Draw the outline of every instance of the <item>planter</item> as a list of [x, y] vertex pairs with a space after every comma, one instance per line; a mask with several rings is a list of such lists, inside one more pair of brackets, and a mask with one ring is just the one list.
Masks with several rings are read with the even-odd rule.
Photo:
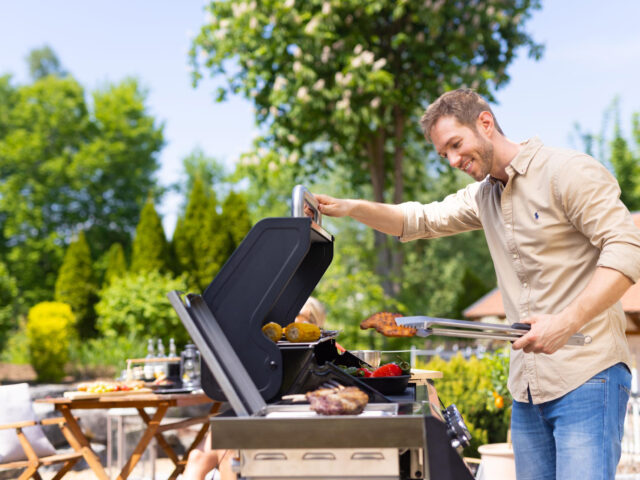
[[481, 455], [481, 464], [478, 478], [482, 478], [488, 480], [498, 479], [503, 480], [516, 480], [515, 462], [512, 445], [508, 443], [498, 443], [479, 446], [478, 451]]

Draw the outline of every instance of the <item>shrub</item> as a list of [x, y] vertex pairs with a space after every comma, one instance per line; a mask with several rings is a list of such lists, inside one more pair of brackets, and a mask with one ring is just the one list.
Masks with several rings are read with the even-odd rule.
[[96, 310], [98, 314], [97, 327], [102, 336], [111, 338], [122, 337], [144, 338], [148, 337], [175, 338], [176, 343], [182, 344], [187, 343], [188, 335], [178, 316], [168, 300], [167, 294], [173, 290], [184, 290], [184, 280], [180, 278], [176, 279], [168, 274], [162, 274], [156, 271], [131, 273], [122, 278], [113, 280], [101, 293], [101, 299], [96, 305]]
[[74, 332], [75, 318], [69, 305], [59, 302], [42, 302], [29, 309], [26, 331], [28, 342], [30, 361], [38, 376], [38, 381], [60, 381], [64, 376], [64, 368], [69, 358], [69, 346]]
[[[505, 386], [493, 384], [501, 379], [506, 384], [506, 376], [492, 376], [493, 369], [499, 368], [503, 374], [506, 370], [506, 366], [503, 352], [486, 355], [481, 360], [474, 356], [466, 361], [460, 353], [447, 362], [437, 356], [425, 365], [419, 367], [443, 372], [443, 378], [433, 381], [442, 402], [447, 406], [453, 402], [458, 407], [472, 436], [471, 445], [464, 450], [464, 455], [478, 457], [477, 448], [483, 444], [505, 442], [510, 423], [510, 398]], [[504, 405], [500, 406], [493, 392], [499, 393], [504, 400]]]
[[143, 358], [146, 354], [146, 340], [132, 336], [126, 337], [101, 337], [89, 339], [85, 341], [73, 340], [70, 352], [70, 372], [74, 377], [83, 379], [115, 376], [126, 368], [126, 358]]

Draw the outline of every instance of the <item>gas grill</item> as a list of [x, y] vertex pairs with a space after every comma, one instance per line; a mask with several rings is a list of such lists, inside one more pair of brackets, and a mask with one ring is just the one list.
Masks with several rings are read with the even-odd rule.
[[[360, 366], [362, 362], [349, 352], [339, 353], [335, 345], [337, 332], [324, 332], [318, 341], [305, 343], [273, 342], [262, 333], [262, 326], [271, 321], [285, 326], [292, 322], [332, 261], [334, 238], [323, 227], [314, 197], [301, 185], [293, 190], [292, 217], [263, 219], [253, 227], [202, 295], [169, 292], [170, 301], [200, 352], [203, 361], [201, 381], [203, 390], [213, 400], [229, 402], [227, 413], [211, 420], [212, 448], [239, 450], [235, 466], [241, 478], [272, 480], [277, 479], [319, 478], [424, 479], [453, 480], [473, 478], [460, 456], [461, 445], [470, 437], [455, 407], [441, 411], [434, 401], [415, 403], [415, 388], [410, 386], [401, 396], [386, 396], [342, 370], [341, 366]], [[308, 404], [290, 404], [282, 397], [306, 392], [328, 385], [358, 386], [369, 396], [369, 404], [361, 415], [321, 416], [311, 411]]]

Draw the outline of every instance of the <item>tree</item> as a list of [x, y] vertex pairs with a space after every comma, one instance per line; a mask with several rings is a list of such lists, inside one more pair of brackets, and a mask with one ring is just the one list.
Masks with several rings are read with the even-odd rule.
[[[183, 159], [184, 177], [184, 181], [174, 187], [186, 200], [193, 189], [196, 178], [200, 178], [203, 184], [208, 187], [219, 186], [226, 180], [227, 174], [223, 165], [214, 158], [206, 155], [202, 149], [196, 148], [188, 155]], [[186, 209], [186, 201], [184, 207]]]
[[224, 200], [222, 207], [222, 216], [221, 227], [227, 230], [230, 240], [230, 248], [227, 257], [237, 248], [249, 231], [252, 226], [247, 202], [245, 196], [237, 192], [231, 191]]
[[184, 216], [178, 220], [172, 242], [174, 253], [180, 272], [184, 272], [187, 276], [189, 285], [202, 292], [212, 280], [221, 267], [228, 254], [228, 241], [217, 211], [217, 203], [215, 194], [210, 187], [205, 187], [200, 177], [196, 177], [189, 198]]
[[56, 54], [49, 46], [46, 45], [41, 48], [31, 50], [27, 57], [27, 61], [30, 75], [33, 80], [38, 80], [49, 75], [65, 76], [67, 73], [62, 66]]
[[[277, 168], [294, 165], [310, 177], [344, 165], [345, 179], [355, 187], [370, 185], [372, 200], [399, 203], [404, 199], [406, 175], [412, 164], [424, 162], [425, 152], [408, 151], [407, 146], [421, 138], [417, 122], [426, 105], [444, 91], [469, 85], [492, 100], [492, 92], [510, 79], [506, 71], [518, 48], [527, 47], [530, 55], [539, 58], [542, 50], [524, 30], [523, 26], [533, 10], [540, 7], [538, 0], [469, 2], [376, 0], [369, 2], [334, 0], [313, 1], [272, 0], [265, 2], [210, 2], [207, 8], [209, 18], [193, 42], [191, 53], [195, 84], [206, 67], [213, 76], [224, 76], [227, 84], [218, 88], [218, 101], [230, 93], [240, 93], [255, 103], [257, 123], [267, 132], [257, 141], [257, 151], [250, 161], [269, 176]], [[393, 255], [390, 240], [376, 232], [377, 270], [383, 280], [391, 278], [391, 266], [403, 264], [398, 254]], [[396, 294], [400, 286], [385, 282], [385, 292]]]
[[167, 271], [167, 266], [169, 251], [168, 245], [160, 218], [156, 211], [153, 201], [150, 196], [141, 212], [139, 223], [137, 227], [132, 249], [131, 271], [135, 273], [156, 271], [163, 272]]
[[91, 102], [86, 101], [83, 87], [69, 75], [63, 78], [50, 75], [27, 85], [13, 86], [7, 77], [0, 78], [0, 214], [0, 253], [29, 305], [51, 297], [64, 250], [75, 231], [83, 230], [96, 258], [116, 241], [128, 247], [144, 199], [154, 187], [154, 173], [158, 167], [156, 156], [163, 143], [162, 129], [148, 113], [145, 104], [146, 94], [133, 79], [95, 91]]
[[5, 264], [0, 261], [0, 352], [4, 349], [5, 344], [9, 334], [13, 330], [18, 326], [17, 316], [18, 296], [17, 284], [16, 279], [11, 276]]
[[76, 240], [71, 242], [65, 254], [55, 285], [55, 301], [68, 304], [71, 308], [76, 319], [76, 325], [81, 337], [85, 338], [91, 336], [94, 332], [95, 316], [93, 307], [96, 300], [96, 288], [90, 250], [83, 231], [77, 235]]
[[127, 266], [123, 248], [120, 243], [116, 243], [111, 246], [106, 255], [106, 267], [104, 275], [103, 284], [108, 285], [114, 280], [123, 277], [127, 271]]

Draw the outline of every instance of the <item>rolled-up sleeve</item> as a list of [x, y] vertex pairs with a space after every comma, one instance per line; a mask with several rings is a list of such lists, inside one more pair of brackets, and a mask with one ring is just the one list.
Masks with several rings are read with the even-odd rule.
[[476, 182], [457, 192], [448, 196], [441, 201], [424, 204], [417, 202], [408, 202], [400, 204], [404, 217], [402, 234], [399, 238], [402, 243], [421, 238], [434, 238], [451, 235], [467, 231], [481, 229], [482, 225], [479, 219], [477, 197], [485, 182]]
[[569, 219], [577, 229], [583, 233], [595, 247], [600, 250], [597, 266], [615, 269], [635, 282], [640, 278], [640, 230], [634, 223], [629, 211], [620, 199], [620, 188], [616, 180], [604, 166], [586, 155], [580, 155], [571, 159], [570, 169], [559, 171], [554, 183], [555, 187]]

